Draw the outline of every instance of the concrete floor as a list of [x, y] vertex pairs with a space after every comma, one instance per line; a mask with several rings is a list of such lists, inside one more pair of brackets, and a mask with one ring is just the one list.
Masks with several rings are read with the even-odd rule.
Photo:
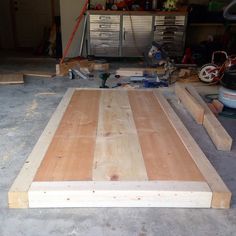
[[[46, 125], [68, 87], [97, 87], [100, 81], [96, 80], [91, 81], [78, 79], [72, 80], [66, 78], [44, 79], [34, 78], [26, 78], [25, 85], [0, 86], [0, 208], [0, 236], [31, 236], [46, 235], [55, 236], [66, 235], [70, 236], [83, 235], [115, 235], [119, 236], [132, 235], [142, 236], [149, 235], [161, 235], [165, 236], [172, 235], [190, 236], [194, 235], [223, 236], [236, 235], [236, 142], [234, 142], [232, 152], [226, 152], [217, 151], [202, 127], [196, 124], [183, 107], [170, 92], [167, 94], [173, 107], [220, 175], [233, 193], [232, 208], [228, 210], [200, 209], [172, 209], [150, 208], [94, 208], [50, 209], [8, 209], [7, 200], [7, 193], [9, 189]], [[236, 120], [224, 119], [220, 120], [236, 141]]]

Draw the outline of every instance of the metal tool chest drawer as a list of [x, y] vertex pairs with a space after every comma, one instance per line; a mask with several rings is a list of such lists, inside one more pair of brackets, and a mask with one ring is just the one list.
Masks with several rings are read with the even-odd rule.
[[101, 32], [94, 31], [90, 31], [90, 34], [91, 40], [97, 39], [100, 40], [110, 40], [119, 41], [120, 37], [120, 33], [119, 31], [115, 32], [111, 32], [107, 31], [109, 32], [105, 31]]
[[163, 45], [170, 57], [181, 57], [183, 54], [185, 39], [186, 23], [187, 17], [186, 13], [173, 13], [133, 12], [128, 13], [124, 12], [88, 11], [87, 39], [88, 55], [108, 57], [139, 57], [144, 55], [148, 50], [153, 40]]
[[162, 15], [160, 16], [155, 16], [154, 25], [154, 41], [158, 42], [159, 44], [163, 45], [164, 49], [170, 57], [180, 57], [183, 55], [185, 42], [186, 20], [186, 16], [184, 15]]
[[89, 38], [88, 51], [90, 55], [99, 56], [109, 56], [116, 57], [120, 55], [120, 22], [121, 16], [119, 15], [105, 15], [107, 14], [96, 15], [90, 14], [89, 17]]
[[97, 45], [93, 45], [90, 50], [91, 55], [99, 56], [110, 57], [117, 57], [119, 54], [119, 47], [115, 47], [112, 45], [108, 43], [107, 44], [103, 42], [103, 43]]
[[156, 16], [155, 19], [155, 25], [185, 25], [186, 16], [185, 18], [185, 16], [181, 16], [177, 15], [179, 16], [167, 15], [169, 16]]
[[90, 15], [90, 22], [99, 23], [115, 23], [120, 24], [120, 16], [118, 15]]
[[90, 26], [90, 31], [120, 31], [120, 24], [104, 23], [91, 23]]

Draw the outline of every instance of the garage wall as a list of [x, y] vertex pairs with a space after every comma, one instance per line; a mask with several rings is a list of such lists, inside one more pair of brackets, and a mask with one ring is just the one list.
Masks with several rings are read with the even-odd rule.
[[[62, 41], [63, 51], [65, 48], [67, 43], [76, 23], [76, 21], [78, 17], [79, 16], [84, 4], [85, 4], [85, 0], [60, 0], [61, 21]], [[83, 28], [84, 20], [82, 20], [79, 28], [75, 35], [74, 39], [72, 43], [68, 54], [67, 57], [75, 57], [79, 55], [79, 50], [82, 37], [82, 32]]]
[[10, 8], [10, 0], [0, 0], [0, 48], [13, 48], [14, 46], [13, 36], [11, 19]]

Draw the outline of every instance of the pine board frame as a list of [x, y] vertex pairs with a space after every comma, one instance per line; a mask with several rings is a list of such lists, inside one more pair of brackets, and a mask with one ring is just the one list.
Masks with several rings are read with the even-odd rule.
[[231, 137], [227, 132], [213, 113], [208, 106], [204, 101], [196, 90], [192, 85], [188, 85], [187, 84], [186, 89], [197, 101], [203, 108], [204, 110], [204, 114], [203, 125], [215, 146], [216, 146], [217, 150], [226, 151], [230, 151], [232, 146], [233, 141]]
[[[190, 154], [193, 160], [204, 177], [207, 182], [175, 181], [133, 181], [129, 182], [117, 181], [96, 182], [92, 181], [54, 182], [34, 182], [33, 179], [44, 157], [45, 153], [69, 103], [74, 91], [85, 89], [70, 88], [66, 93], [41, 136], [10, 189], [8, 193], [9, 208], [62, 207], [158, 207], [165, 207], [218, 208], [230, 208], [231, 194], [227, 187], [222, 180], [182, 123], [160, 91], [156, 90], [143, 90], [153, 92], [157, 100], [161, 106], [169, 121], [175, 130]], [[81, 200], [81, 193], [84, 198]], [[82, 200], [87, 198], [88, 201]]]

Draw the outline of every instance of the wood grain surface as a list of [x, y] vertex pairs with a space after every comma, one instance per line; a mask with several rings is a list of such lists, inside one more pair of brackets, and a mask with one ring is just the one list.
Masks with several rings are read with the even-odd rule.
[[191, 157], [165, 115], [153, 93], [142, 91], [129, 91], [129, 98], [132, 110], [134, 114], [134, 118], [145, 163], [149, 180], [163, 180], [196, 181], [203, 181], [204, 179]]
[[94, 158], [93, 175], [93, 180], [110, 180], [114, 181], [123, 180], [147, 180], [146, 168], [145, 167], [139, 142], [131, 108], [129, 102], [128, 96], [126, 91], [102, 91], [100, 103], [98, 128], [96, 145]]
[[98, 111], [99, 107], [100, 91], [92, 90], [94, 91], [83, 90], [79, 91], [75, 91], [70, 103], [65, 113], [48, 150], [34, 180], [35, 181], [61, 181], [84, 180], [92, 180], [92, 167], [96, 138], [96, 134], [98, 119]]

